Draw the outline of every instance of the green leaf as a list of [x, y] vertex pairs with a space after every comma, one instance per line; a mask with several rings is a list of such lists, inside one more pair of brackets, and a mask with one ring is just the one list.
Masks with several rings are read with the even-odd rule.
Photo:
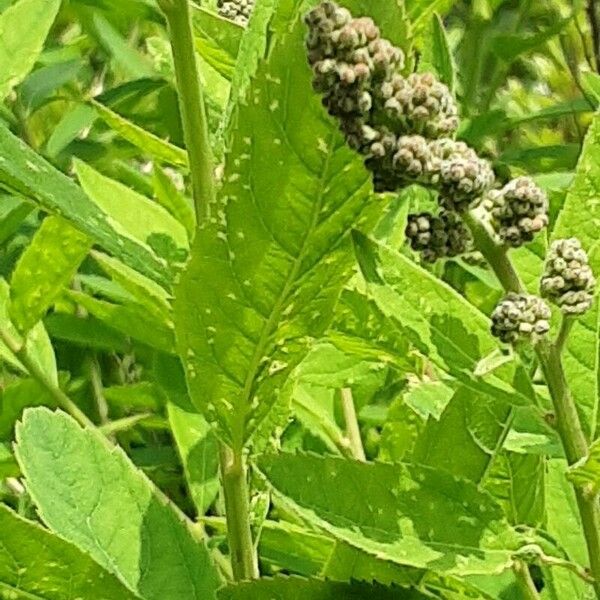
[[590, 446], [588, 455], [569, 469], [568, 478], [578, 487], [585, 489], [586, 493], [596, 495], [600, 494], [600, 440], [597, 440]]
[[197, 51], [204, 60], [226, 78], [231, 79], [234, 69], [242, 36], [244, 32], [243, 27], [227, 19], [221, 17], [203, 8], [192, 4], [193, 11], [192, 17], [195, 35], [195, 46]]
[[178, 147], [171, 144], [133, 123], [99, 102], [91, 99], [90, 104], [96, 111], [100, 117], [111, 129], [142, 151], [143, 154], [151, 156], [156, 160], [169, 164], [186, 167], [188, 166], [188, 159], [186, 151]]
[[[424, 430], [418, 437], [412, 459], [422, 464], [443, 469], [455, 475], [477, 482], [483, 478], [491, 461], [495, 458], [501, 447], [508, 429], [510, 407], [504, 403], [490, 400], [486, 395], [460, 386], [438, 421], [430, 418]], [[450, 447], [457, 451], [449, 451]]]
[[169, 353], [174, 353], [175, 347], [174, 332], [170, 323], [165, 323], [154, 319], [150, 313], [141, 306], [134, 304], [123, 305], [115, 304], [101, 300], [80, 292], [69, 291], [68, 296], [92, 315], [112, 328], [136, 339], [153, 348]]
[[443, 22], [438, 14], [434, 14], [432, 20], [432, 30], [433, 34], [432, 47], [432, 52], [433, 64], [442, 82], [446, 84], [451, 91], [454, 91], [456, 77], [455, 74], [455, 67], [448, 40], [446, 31]]
[[0, 100], [4, 100], [10, 91], [26, 77], [34, 66], [42, 51], [46, 37], [54, 21], [61, 3], [60, 0], [19, 0], [0, 15], [0, 38], [2, 42], [0, 49]]
[[80, 187], [38, 155], [4, 126], [0, 125], [0, 186], [12, 192], [30, 199], [47, 212], [63, 217], [109, 252], [122, 260], [133, 268], [164, 285], [168, 285], [172, 277], [165, 263], [146, 247], [121, 230], [116, 222], [87, 197]]
[[126, 235], [136, 239], [147, 246], [152, 235], [161, 234], [167, 236], [175, 243], [178, 248], [188, 248], [189, 244], [185, 228], [177, 221], [162, 207], [151, 200], [120, 183], [103, 175], [82, 161], [75, 160], [75, 171], [83, 189], [89, 197], [102, 211], [108, 215], [117, 230], [122, 230]]
[[[572, 486], [566, 476], [568, 468], [564, 459], [553, 459], [547, 461], [546, 492], [546, 531], [556, 539], [565, 551], [572, 562], [583, 565], [588, 564], [588, 558], [580, 520], [576, 497]], [[577, 600], [582, 600], [590, 598], [590, 587], [583, 582], [573, 573], [560, 569], [553, 569], [549, 585], [555, 593], [558, 599], [567, 598]]]
[[[53, 383], [58, 383], [57, 365], [53, 347], [43, 324], [40, 322], [31, 329], [25, 337], [25, 347], [30, 358], [35, 361]], [[23, 340], [8, 316], [9, 296], [9, 286], [4, 280], [0, 278], [0, 327], [15, 340]], [[0, 340], [0, 359], [26, 375], [26, 370], [20, 362]]]
[[102, 15], [100, 11], [94, 10], [92, 16], [93, 29], [100, 43], [112, 57], [113, 61], [122, 72], [134, 78], [152, 77], [156, 75], [149, 61], [141, 54], [137, 50], [130, 46], [117, 29]]
[[[367, 202], [371, 184], [359, 158], [346, 147], [333, 121], [327, 118], [317, 97], [310, 92], [310, 69], [295, 57], [303, 52], [304, 25], [298, 21], [293, 34], [278, 44], [250, 88], [250, 96], [260, 101], [240, 105], [235, 134], [217, 204], [212, 209], [213, 219], [196, 235], [192, 257], [176, 291], [175, 318], [179, 352], [187, 372], [191, 398], [211, 423], [217, 422], [220, 435], [235, 447], [241, 446], [266, 419], [288, 374], [306, 353], [312, 338], [322, 334], [330, 322], [336, 301], [352, 265], [345, 234], [379, 208]], [[277, 160], [273, 159], [273, 147], [277, 147]]]
[[153, 183], [157, 202], [164, 208], [184, 226], [187, 232], [188, 239], [192, 240], [195, 234], [196, 228], [196, 219], [192, 203], [179, 192], [175, 185], [162, 169], [157, 165], [154, 170], [153, 179]]
[[0, 531], [2, 531], [2, 542], [0, 546], [0, 595], [5, 599], [58, 600], [70, 600], [74, 598], [93, 598], [97, 600], [133, 600], [139, 597], [127, 589], [119, 579], [109, 573], [90, 558], [88, 554], [82, 552], [70, 543], [52, 534], [37, 524], [19, 517], [5, 506], [0, 504]]
[[523, 393], [493, 373], [485, 378], [473, 375], [481, 359], [499, 348], [499, 342], [491, 336], [488, 318], [450, 286], [403, 255], [371, 240], [356, 231], [353, 237], [360, 268], [367, 284], [367, 292], [387, 319], [389, 328], [399, 328], [418, 352], [426, 356], [437, 366], [458, 380], [466, 387], [472, 389], [485, 397], [490, 396], [505, 403], [520, 405], [531, 405], [531, 395]]
[[414, 589], [402, 588], [388, 588], [378, 584], [358, 583], [345, 583], [317, 580], [309, 580], [296, 577], [281, 577], [273, 579], [264, 579], [260, 581], [243, 583], [226, 587], [218, 593], [219, 600], [246, 600], [251, 597], [255, 600], [361, 600], [367, 598], [374, 600], [425, 600], [428, 596]]
[[362, 463], [307, 455], [264, 456], [258, 459], [258, 465], [273, 487], [277, 498], [302, 518], [338, 539], [366, 553], [392, 563], [434, 570], [438, 573], [461, 575], [481, 573], [497, 573], [511, 566], [511, 553], [519, 545], [518, 539], [505, 521], [500, 507], [486, 494], [478, 490], [475, 484], [457, 479], [446, 473], [417, 465], [405, 464]]
[[22, 378], [11, 382], [4, 387], [0, 393], [0, 440], [4, 440], [8, 441], [13, 439], [14, 429], [15, 425], [20, 418], [25, 408], [37, 406], [41, 406], [56, 407], [56, 402], [47, 389], [42, 386], [35, 380], [28, 378]]
[[171, 431], [175, 440], [183, 465], [189, 490], [199, 515], [204, 515], [215, 500], [219, 492], [220, 487], [219, 474], [219, 447], [217, 438], [202, 415], [188, 412], [172, 403], [168, 403], [168, 414]]
[[140, 471], [136, 470], [121, 449], [112, 446], [97, 432], [81, 429], [72, 418], [63, 413], [38, 408], [27, 410], [17, 428], [16, 455], [27, 482], [27, 487], [42, 519], [52, 530], [87, 553], [102, 566], [119, 577], [132, 590], [147, 600], [171, 598], [215, 598], [215, 590], [219, 583], [206, 547], [195, 539], [183, 521], [183, 517], [171, 507]]
[[49, 216], [44, 221], [21, 256], [12, 274], [10, 286], [10, 299], [9, 312], [14, 324], [21, 332], [25, 333], [41, 320], [65, 287], [69, 285], [79, 267], [91, 248], [92, 244], [88, 236], [82, 233], [60, 217]]
[[[598, 238], [598, 228], [600, 224], [600, 205], [597, 201], [600, 191], [600, 117], [596, 116], [593, 121], [586, 137], [573, 182], [570, 188], [554, 229], [551, 239], [577, 237], [590, 255], [590, 265], [595, 275], [600, 277], [600, 244]], [[584, 426], [590, 439], [594, 440], [598, 435], [598, 414], [600, 397], [600, 306], [597, 298], [591, 310], [575, 321], [563, 353], [563, 360], [568, 381], [584, 422]]]
[[115, 259], [98, 251], [93, 251], [92, 256], [102, 269], [109, 276], [126, 291], [130, 293], [137, 303], [151, 314], [153, 318], [168, 327], [172, 327], [171, 314], [171, 297], [162, 287]]
[[17, 231], [23, 222], [30, 214], [34, 208], [28, 203], [24, 201], [19, 197], [5, 194], [0, 194], [0, 243], [3, 244]]
[[76, 346], [87, 348], [95, 348], [111, 352], [127, 352], [130, 345], [124, 335], [109, 327], [97, 319], [88, 316], [83, 318], [74, 314], [54, 313], [44, 318], [44, 325], [51, 338], [68, 342]]

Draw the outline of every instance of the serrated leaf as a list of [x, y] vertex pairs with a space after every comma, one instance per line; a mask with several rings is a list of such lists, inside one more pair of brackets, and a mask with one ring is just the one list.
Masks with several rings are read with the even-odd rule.
[[46, 37], [54, 21], [61, 3], [60, 0], [19, 0], [0, 15], [0, 38], [2, 42], [0, 49], [0, 100], [5, 99], [9, 92], [25, 78], [34, 66], [42, 51]]
[[75, 170], [84, 191], [111, 219], [115, 228], [121, 229], [125, 234], [148, 246], [151, 235], [161, 234], [170, 237], [178, 248], [188, 249], [189, 244], [185, 228], [177, 221], [163, 208], [149, 199], [120, 183], [103, 175], [82, 161], [75, 160]]
[[226, 78], [230, 79], [233, 73], [244, 28], [240, 25], [217, 15], [199, 6], [192, 4], [193, 11], [192, 18], [194, 29], [196, 50], [205, 61]]
[[[222, 438], [239, 448], [268, 416], [287, 375], [305, 354], [313, 336], [320, 336], [331, 321], [333, 308], [353, 262], [344, 241], [348, 231], [364, 219], [373, 206], [367, 203], [371, 185], [359, 158], [345, 146], [334, 122], [326, 117], [317, 97], [310, 93], [310, 69], [295, 57], [303, 52], [304, 25], [298, 22], [293, 34], [279, 44], [250, 87], [250, 96], [257, 101], [240, 107], [233, 145], [227, 163], [218, 202], [212, 209], [213, 219], [196, 235], [192, 257], [176, 291], [175, 318], [179, 352], [187, 372], [191, 398], [211, 422], [217, 422]], [[273, 160], [272, 147], [278, 147], [277, 160]]]
[[19, 259], [11, 277], [9, 313], [15, 326], [24, 334], [40, 321], [62, 291], [64, 287], [69, 285], [77, 270], [91, 248], [92, 243], [88, 236], [82, 233], [60, 217], [49, 216], [44, 221]]
[[338, 539], [366, 553], [392, 563], [434, 570], [438, 573], [461, 575], [481, 573], [497, 573], [511, 566], [511, 555], [518, 545], [518, 539], [505, 521], [500, 507], [486, 494], [479, 491], [476, 485], [453, 477], [447, 473], [412, 464], [361, 463], [309, 455], [265, 456], [258, 459], [258, 466], [273, 486], [276, 496], [304, 519]]
[[128, 265], [164, 285], [168, 285], [173, 277], [165, 263], [145, 246], [115, 227], [109, 216], [88, 198], [81, 188], [37, 154], [4, 126], [0, 124], [0, 186], [12, 192], [34, 201], [39, 207], [48, 212], [63, 217], [109, 252], [123, 260]]
[[216, 436], [202, 415], [188, 412], [172, 403], [168, 403], [168, 415], [170, 427], [182, 461], [185, 475], [191, 495], [197, 510], [198, 515], [204, 515], [215, 500], [220, 490], [219, 471], [219, 445]]
[[90, 104], [95, 110], [98, 115], [111, 129], [142, 151], [143, 154], [151, 156], [156, 160], [169, 164], [186, 167], [188, 166], [188, 159], [186, 151], [169, 143], [126, 119], [106, 106], [94, 100], [90, 100]]
[[[438, 420], [430, 418], [427, 425], [417, 439], [412, 459], [417, 462], [434, 467], [443, 469], [455, 475], [479, 482], [486, 473], [489, 465], [499, 451], [508, 429], [508, 421], [511, 408], [504, 403], [491, 401], [483, 394], [460, 386]], [[458, 449], [454, 453], [449, 448]]]
[[[589, 254], [591, 268], [596, 276], [600, 276], [600, 245], [598, 237], [598, 230], [600, 226], [600, 205], [597, 200], [600, 193], [600, 117], [595, 116], [587, 134], [574, 178], [552, 234], [552, 240], [571, 237], [577, 237]], [[597, 296], [593, 307], [584, 315], [575, 321], [563, 353], [563, 362], [572, 393], [583, 419], [583, 423], [587, 434], [593, 441], [598, 435], [598, 417], [600, 397], [600, 306]]]
[[87, 555], [65, 540], [52, 534], [37, 524], [19, 517], [5, 506], [0, 504], [0, 531], [2, 531], [2, 541], [0, 545], [0, 595], [4, 598], [46, 600], [70, 600], [74, 598], [93, 598], [97, 600], [133, 600], [139, 597], [126, 588], [119, 579], [102, 568]]
[[72, 418], [63, 413], [39, 408], [27, 410], [17, 428], [16, 455], [27, 483], [27, 487], [42, 519], [51, 529], [89, 554], [102, 566], [116, 575], [144, 600], [175, 598], [215, 598], [215, 591], [219, 584], [216, 572], [205, 546], [194, 538], [179, 514], [160, 496], [146, 477], [132, 465], [122, 450], [112, 446], [97, 432], [81, 429]]
[[345, 583], [317, 580], [318, 579], [309, 580], [298, 577], [281, 577], [273, 579], [264, 579], [260, 581], [237, 584], [223, 589], [218, 594], [219, 600], [246, 600], [251, 597], [255, 600], [315, 600], [362, 600], [367, 597], [373, 600], [425, 600], [427, 596], [414, 589], [394, 587], [390, 588], [377, 584], [359, 583]]

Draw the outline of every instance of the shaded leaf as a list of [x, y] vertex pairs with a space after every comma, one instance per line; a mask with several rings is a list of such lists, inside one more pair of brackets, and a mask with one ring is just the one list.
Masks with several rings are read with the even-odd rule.
[[505, 521], [500, 507], [486, 494], [478, 491], [475, 485], [439, 471], [411, 464], [390, 465], [373, 463], [369, 464], [307, 455], [281, 455], [259, 457], [259, 467], [275, 489], [276, 496], [301, 517], [340, 540], [366, 553], [396, 564], [432, 569], [439, 573], [457, 574], [494, 573], [510, 567], [512, 551], [518, 546], [518, 539]]
[[106, 571], [83, 552], [70, 543], [52, 534], [37, 524], [23, 519], [11, 511], [4, 505], [0, 505], [0, 531], [2, 531], [2, 542], [0, 546], [0, 595], [5, 598], [47, 600], [70, 600], [74, 598], [93, 598], [97, 600], [132, 600], [139, 597], [126, 588], [120, 580]]

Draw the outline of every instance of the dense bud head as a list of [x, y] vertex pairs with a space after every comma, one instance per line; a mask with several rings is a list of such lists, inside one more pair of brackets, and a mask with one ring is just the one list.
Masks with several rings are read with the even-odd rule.
[[241, 25], [245, 25], [247, 24], [254, 6], [254, 0], [219, 0], [218, 7], [218, 11], [219, 15]]
[[428, 170], [430, 182], [440, 190], [439, 201], [443, 208], [461, 213], [477, 205], [484, 193], [491, 187], [495, 178], [492, 168], [486, 160], [479, 158], [475, 151], [462, 142], [457, 142], [447, 137], [431, 142], [431, 160]]
[[412, 249], [420, 253], [422, 260], [432, 263], [441, 258], [454, 257], [469, 251], [472, 240], [469, 231], [456, 213], [443, 211], [438, 217], [427, 212], [409, 215], [405, 234]]
[[577, 238], [555, 240], [548, 251], [545, 266], [545, 270], [541, 280], [541, 294], [560, 307], [561, 311], [567, 315], [579, 315], [587, 311], [592, 305], [596, 281], [589, 264], [588, 256]]
[[548, 200], [546, 195], [530, 177], [520, 177], [510, 181], [502, 189], [491, 191], [485, 199], [485, 205], [490, 213], [492, 225], [501, 241], [513, 247], [518, 247], [533, 240], [534, 235], [548, 225]]
[[526, 294], [517, 294], [511, 292], [497, 305], [491, 316], [492, 324], [491, 330], [493, 335], [506, 343], [514, 343], [525, 340], [534, 340], [547, 334], [550, 328], [551, 311], [547, 304], [539, 297]]
[[374, 93], [393, 129], [398, 133], [418, 133], [428, 138], [433, 139], [453, 134], [458, 126], [458, 112], [456, 104], [452, 95], [447, 87], [436, 79], [431, 73], [413, 73], [406, 80], [397, 74], [389, 79]]

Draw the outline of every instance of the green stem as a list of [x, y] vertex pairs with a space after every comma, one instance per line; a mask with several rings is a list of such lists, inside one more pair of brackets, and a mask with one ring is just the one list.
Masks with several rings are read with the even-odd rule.
[[[575, 404], [571, 396], [561, 360], [560, 347], [543, 339], [535, 345], [535, 350], [551, 396], [556, 414], [557, 427], [568, 463], [571, 465], [588, 455], [588, 445]], [[497, 245], [485, 225], [472, 214], [466, 216], [465, 221], [470, 229], [477, 247], [485, 257], [506, 291], [523, 292], [524, 289], [504, 249]], [[600, 600], [600, 517], [595, 498], [586, 496], [581, 489], [575, 488], [576, 495], [590, 562], [590, 568], [594, 581], [596, 595]]]
[[528, 566], [525, 562], [517, 561], [513, 569], [515, 573], [517, 581], [522, 592], [524, 600], [540, 600], [539, 594], [531, 577]]
[[52, 381], [35, 360], [30, 357], [28, 352], [24, 343], [16, 339], [8, 332], [4, 329], [0, 329], [0, 339], [21, 363], [30, 376], [34, 379], [41, 385], [46, 388], [57, 404], [57, 405], [68, 413], [83, 427], [95, 428], [95, 426], [78, 406]]
[[563, 350], [573, 325], [574, 319], [570, 317], [563, 315], [561, 323], [561, 327], [555, 343], [555, 346], [559, 355], [562, 355]]
[[225, 501], [228, 540], [229, 544], [233, 575], [235, 581], [254, 579], [259, 577], [257, 558], [252, 538], [249, 516], [250, 514], [246, 467], [242, 449], [236, 452], [223, 445], [220, 455], [222, 485]]
[[366, 462], [366, 457], [363, 445], [355, 407], [352, 392], [350, 388], [341, 388], [341, 394], [342, 406], [346, 428], [346, 434], [352, 454], [353, 458], [362, 462]]
[[206, 111], [195, 50], [190, 8], [188, 0], [159, 0], [159, 5], [166, 17], [171, 43], [184, 136], [189, 158], [193, 197], [198, 227], [204, 222], [208, 214], [215, 195], [212, 151], [210, 147]]
[[473, 237], [476, 248], [481, 252], [494, 271], [504, 289], [508, 291], [519, 293], [523, 292], [523, 286], [506, 253], [506, 249], [495, 242], [491, 234], [485, 225], [476, 217], [474, 213], [467, 213], [464, 217], [465, 222], [469, 228]]

